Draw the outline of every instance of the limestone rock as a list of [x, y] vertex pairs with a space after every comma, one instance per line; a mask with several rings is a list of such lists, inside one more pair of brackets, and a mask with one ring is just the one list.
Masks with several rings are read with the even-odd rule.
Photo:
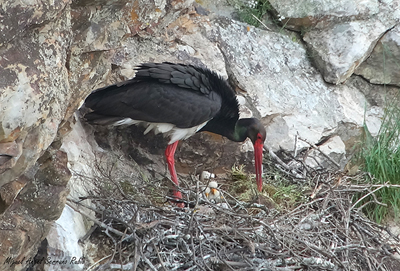
[[[59, 219], [56, 220], [52, 225], [46, 238], [48, 242], [47, 251], [47, 256], [54, 260], [61, 259], [67, 262], [61, 266], [63, 270], [84, 270], [84, 265], [88, 259], [86, 259], [80, 246], [79, 239], [87, 232], [87, 228], [80, 214], [72, 210], [70, 207], [66, 206], [63, 211]], [[47, 271], [55, 270], [60, 270], [60, 265], [56, 265], [46, 264], [45, 267]]]
[[349, 77], [353, 74], [355, 70], [371, 53], [377, 42], [386, 31], [394, 25], [384, 25], [378, 20], [372, 20], [370, 21], [356, 21], [336, 24], [331, 27], [327, 27], [322, 29], [312, 29], [304, 35], [304, 39], [310, 48], [311, 52], [311, 57], [322, 73], [327, 82], [335, 84], [343, 83]]
[[[227, 61], [227, 69], [230, 77], [241, 83], [240, 88], [246, 90], [246, 98], [255, 109], [255, 115], [264, 118], [267, 131], [266, 144], [275, 151], [282, 147], [287, 150], [294, 150], [294, 140], [297, 134], [315, 144], [323, 137], [334, 135], [338, 122], [351, 123], [362, 126], [366, 109], [369, 113], [369, 108], [363, 107], [367, 102], [363, 93], [359, 91], [359, 86], [349, 82], [347, 85], [331, 86], [325, 83], [318, 72], [310, 62], [303, 46], [286, 35], [257, 29], [247, 30], [245, 25], [226, 19], [218, 19], [213, 26], [207, 33], [210, 40], [220, 43], [220, 48]], [[308, 146], [301, 142], [299, 148]]]
[[0, 188], [0, 213], [4, 213], [7, 208], [12, 204], [19, 193], [22, 190], [29, 180], [26, 178], [20, 178], [12, 182], [10, 182]]
[[329, 1], [329, 3], [312, 0], [304, 0], [294, 5], [289, 1], [271, 1], [271, 4], [274, 8], [277, 16], [285, 27], [300, 31], [305, 32], [304, 39], [310, 50], [309, 54], [323, 75], [325, 80], [330, 83], [337, 84], [342, 83], [353, 74], [355, 70], [363, 61], [367, 59], [378, 41], [385, 33], [399, 22], [400, 18], [400, 2], [396, 0], [379, 2], [371, 0], [365, 1], [354, 0], [352, 1]]
[[400, 70], [399, 66], [400, 60], [400, 26], [398, 25], [390, 30], [379, 40], [371, 54], [368, 59], [361, 64], [357, 69], [355, 73], [362, 76], [374, 84], [384, 84], [400, 86]]
[[[66, 186], [71, 176], [70, 170], [66, 167], [68, 160], [67, 154], [62, 151], [58, 151], [52, 155], [50, 154], [42, 156], [38, 161], [40, 164], [39, 169], [35, 175], [35, 178], [41, 182], [48, 185], [62, 186]], [[47, 157], [51, 155], [53, 157]]]
[[[0, 104], [0, 142], [10, 142], [16, 140], [22, 145], [22, 153], [18, 156], [14, 166], [3, 173], [0, 179], [0, 185], [4, 185], [20, 175], [27, 169], [32, 167], [43, 151], [47, 149], [56, 136], [59, 124], [64, 116], [70, 95], [67, 70], [65, 66], [67, 59], [67, 51], [71, 31], [70, 26], [69, 6], [65, 7], [61, 13], [52, 21], [48, 22], [48, 16], [54, 15], [51, 11], [48, 15], [44, 15], [51, 4], [42, 5], [42, 9], [37, 10], [38, 15], [44, 13], [42, 20], [48, 23], [10, 42], [7, 46], [3, 46], [0, 61], [0, 85], [1, 89]], [[25, 6], [27, 14], [34, 11], [34, 6]], [[60, 12], [60, 1], [56, 1], [58, 7], [55, 11]], [[29, 20], [33, 25], [36, 20]]]
[[31, 2], [16, 0], [18, 1], [4, 1], [1, 7], [1, 11], [2, 15], [0, 19], [0, 46], [3, 46], [17, 37], [21, 37], [24, 33], [24, 31], [28, 31], [32, 27], [43, 25], [64, 13], [64, 8], [66, 8], [70, 1], [68, 0], [62, 0], [50, 1], [42, 0]]
[[[5, 264], [0, 266], [0, 270], [24, 270], [35, 255], [41, 241], [46, 237], [52, 222], [60, 216], [65, 204], [68, 191], [65, 185], [70, 176], [69, 170], [67, 168], [67, 162], [64, 155], [57, 150], [55, 153], [55, 168], [51, 169], [54, 163], [48, 163], [36, 172], [35, 177], [20, 176], [16, 181], [9, 183], [1, 188], [1, 199], [7, 204], [1, 207], [0, 232], [0, 261]], [[39, 176], [43, 176], [42, 171], [52, 172], [52, 174], [43, 178], [50, 178], [57, 181], [51, 185], [46, 184], [52, 181], [45, 181]], [[62, 183], [57, 180], [64, 180]]]
[[[60, 228], [67, 228], [68, 219], [78, 219], [79, 215], [64, 207], [67, 194], [71, 190], [70, 197], [75, 199], [90, 190], [90, 186], [84, 188], [80, 176], [93, 177], [94, 163], [116, 161], [118, 172], [128, 175], [134, 182], [144, 177], [157, 184], [166, 174], [163, 153], [167, 141], [160, 136], [149, 135], [143, 138], [141, 127], [115, 129], [89, 127], [73, 116], [91, 90], [128, 79], [134, 75], [134, 67], [142, 62], [155, 62], [168, 61], [207, 66], [232, 82], [239, 93], [241, 116], [261, 118], [267, 129], [267, 145], [272, 149], [295, 150], [294, 139], [298, 135], [325, 150], [331, 158], [343, 160], [360, 135], [365, 121], [372, 134], [376, 134], [379, 128], [386, 94], [397, 93], [398, 88], [373, 85], [352, 74], [356, 68], [358, 73], [372, 82], [398, 85], [395, 66], [390, 66], [391, 76], [379, 74], [380, 65], [377, 57], [388, 46], [393, 53], [398, 49], [397, 28], [386, 32], [397, 23], [400, 16], [399, 1], [331, 1], [322, 5], [316, 1], [301, 1], [301, 5], [288, 10], [289, 1], [271, 1], [282, 20], [294, 29], [308, 27], [304, 38], [308, 47], [304, 46], [299, 35], [283, 30], [274, 32], [261, 30], [236, 21], [231, 7], [227, 7], [225, 1], [205, 1], [204, 10], [192, 1], [65, 0], [42, 1], [6, 1], [1, 5], [0, 37], [0, 263], [9, 258], [17, 264], [0, 265], [0, 270], [24, 270], [29, 258], [34, 256], [42, 240], [48, 237], [48, 254], [52, 247], [80, 255], [79, 247], [63, 246], [63, 237], [70, 235], [76, 241], [90, 224], [80, 217], [77, 223], [86, 225], [73, 233], [61, 233]], [[181, 143], [177, 152], [177, 169], [179, 173], [192, 173], [194, 168], [224, 172], [235, 163], [251, 165], [249, 171], [253, 170], [253, 156], [251, 143], [238, 144], [214, 135], [203, 133]], [[53, 227], [51, 236], [47, 233], [63, 211], [63, 216]], [[295, 149], [309, 148], [308, 144], [301, 142]], [[320, 73], [328, 81], [338, 85], [327, 84]], [[25, 258], [25, 265], [19, 264]]]
[[372, 0], [365, 1], [361, 0], [350, 0], [352, 1], [340, 0], [323, 1], [315, 0], [302, 0], [293, 5], [293, 1], [283, 0], [271, 0], [270, 2], [275, 11], [278, 15], [278, 17], [287, 28], [297, 30], [301, 30], [301, 28], [314, 27], [318, 24], [321, 23], [327, 24], [329, 22], [340, 21], [341, 19], [351, 17], [357, 20], [368, 18], [379, 13], [379, 2]]
[[12, 204], [12, 212], [7, 212], [2, 214], [2, 218], [0, 221], [0, 228], [5, 230], [0, 230], [0, 239], [2, 240], [0, 248], [2, 265], [0, 266], [0, 270], [4, 271], [25, 270], [25, 268], [28, 264], [27, 262], [35, 255], [40, 243], [46, 236], [50, 227], [50, 222], [46, 220], [38, 219], [28, 214], [23, 214], [26, 210], [21, 203]]
[[0, 143], [0, 173], [1, 173], [8, 169], [13, 167], [15, 164], [19, 156], [21, 155], [22, 151], [22, 145], [20, 142], [18, 145], [18, 143], [14, 141], [12, 142], [8, 142]]

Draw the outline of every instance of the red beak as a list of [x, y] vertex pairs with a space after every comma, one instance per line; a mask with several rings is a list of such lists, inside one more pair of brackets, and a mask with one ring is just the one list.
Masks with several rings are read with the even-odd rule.
[[263, 143], [261, 139], [257, 139], [254, 144], [255, 165], [255, 167], [257, 187], [260, 192], [262, 191], [262, 167], [263, 147]]

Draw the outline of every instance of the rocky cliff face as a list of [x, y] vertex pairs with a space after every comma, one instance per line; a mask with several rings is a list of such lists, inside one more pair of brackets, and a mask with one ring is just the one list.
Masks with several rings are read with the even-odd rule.
[[[294, 140], [298, 136], [329, 151], [342, 167], [346, 162], [346, 156], [360, 135], [364, 120], [373, 134], [378, 131], [386, 95], [399, 91], [399, 35], [400, 1], [324, 1], [323, 5], [317, 1], [272, 1], [273, 13], [284, 27], [276, 26], [272, 29], [259, 29], [237, 21], [231, 7], [224, 1], [202, 1], [202, 6], [192, 1], [139, 0], [91, 1], [44, 0], [31, 2], [21, 1], [6, 1], [0, 5], [0, 159], [0, 264], [10, 259], [9, 265], [0, 265], [2, 270], [23, 270], [27, 259], [36, 254], [39, 244], [48, 234], [54, 221], [61, 215], [69, 189], [79, 194], [76, 187], [67, 188], [70, 177], [84, 170], [90, 171], [87, 161], [94, 158], [92, 146], [113, 149], [113, 143], [101, 142], [106, 136], [101, 131], [89, 132], [74, 114], [86, 96], [94, 89], [132, 77], [135, 65], [144, 62], [157, 62], [168, 61], [204, 65], [226, 77], [238, 88], [243, 117], [254, 116], [261, 118], [267, 129], [267, 144], [270, 149], [294, 150]], [[252, 149], [247, 143], [239, 145], [206, 135], [198, 135], [181, 145], [181, 154], [177, 153], [179, 162], [178, 171], [187, 173], [197, 164], [201, 163], [218, 171], [237, 162], [246, 163], [247, 151]], [[157, 149], [140, 151], [144, 143], [138, 134], [132, 141], [136, 142], [129, 152], [142, 170], [153, 173], [163, 169], [163, 160]], [[194, 155], [190, 143], [203, 142], [199, 137], [211, 139], [211, 143], [203, 143]], [[216, 149], [221, 154], [217, 162], [210, 158]], [[296, 150], [309, 146], [304, 142], [299, 142]], [[283, 29], [301, 31], [303, 35]]]

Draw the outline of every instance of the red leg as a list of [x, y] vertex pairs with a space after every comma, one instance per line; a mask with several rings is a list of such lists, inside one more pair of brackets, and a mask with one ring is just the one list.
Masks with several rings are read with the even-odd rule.
[[[167, 162], [171, 177], [172, 181], [178, 186], [179, 186], [179, 183], [177, 175], [175, 168], [174, 156], [178, 143], [178, 141], [177, 141], [172, 144], [167, 146], [166, 151], [165, 149], [165, 154]], [[182, 195], [180, 191], [174, 190], [174, 197], [178, 199], [182, 199]], [[179, 202], [178, 207], [184, 207], [184, 204]]]

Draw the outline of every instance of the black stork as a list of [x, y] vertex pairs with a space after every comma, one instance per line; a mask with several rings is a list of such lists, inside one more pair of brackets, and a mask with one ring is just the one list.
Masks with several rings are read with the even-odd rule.
[[[138, 66], [135, 77], [126, 81], [93, 91], [85, 100], [85, 107], [92, 111], [84, 116], [87, 121], [93, 124], [108, 125], [127, 125], [143, 123], [148, 126], [144, 133], [145, 134], [154, 129], [156, 133], [164, 133], [169, 136], [170, 140], [166, 149], [165, 154], [172, 181], [178, 186], [178, 180], [174, 164], [174, 155], [179, 140], [186, 139], [198, 132], [207, 131], [224, 136], [235, 142], [242, 142], [249, 137], [254, 146], [256, 179], [258, 190], [262, 191], [262, 152], [266, 134], [266, 130], [259, 120], [254, 118], [247, 118], [239, 119], [238, 101], [234, 92], [227, 82], [214, 72], [208, 69], [187, 65], [165, 62], [163, 63], [145, 63]], [[174, 197], [178, 199], [182, 198], [181, 192], [174, 190]]]

